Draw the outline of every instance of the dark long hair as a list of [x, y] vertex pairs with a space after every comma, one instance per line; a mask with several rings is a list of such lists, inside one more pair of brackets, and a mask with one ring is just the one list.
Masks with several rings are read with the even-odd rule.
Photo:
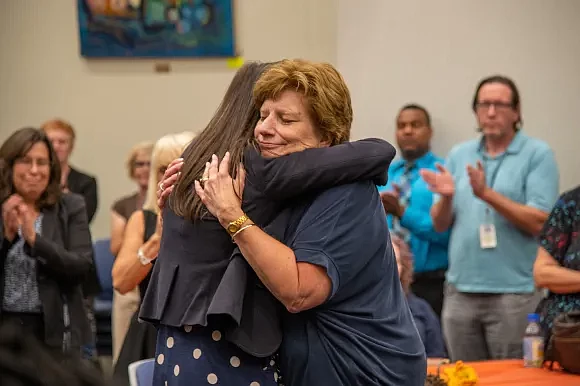
[[259, 118], [259, 110], [253, 101], [253, 89], [256, 82], [269, 64], [256, 62], [250, 62], [241, 67], [234, 77], [219, 107], [206, 127], [192, 142], [183, 153], [184, 162], [181, 172], [181, 176], [175, 187], [169, 202], [170, 208], [178, 215], [193, 220], [202, 216], [203, 204], [193, 188], [194, 181], [202, 177], [206, 162], [210, 161], [214, 153], [221, 159], [229, 150], [230, 154], [230, 173], [234, 178], [237, 173], [237, 167], [243, 160], [244, 149], [251, 143], [255, 126]]
[[49, 180], [47, 188], [42, 194], [36, 204], [41, 209], [45, 207], [54, 205], [59, 199], [62, 193], [60, 184], [61, 172], [60, 164], [54, 151], [50, 141], [42, 130], [30, 127], [26, 127], [16, 131], [4, 142], [0, 148], [0, 203], [2, 203], [13, 194], [16, 193], [13, 182], [13, 168], [16, 161], [27, 154], [34, 144], [41, 142], [47, 146], [49, 154], [50, 170]]

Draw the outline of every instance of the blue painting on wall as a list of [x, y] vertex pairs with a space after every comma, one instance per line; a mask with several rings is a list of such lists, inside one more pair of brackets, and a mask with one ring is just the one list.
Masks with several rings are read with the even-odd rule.
[[234, 29], [232, 0], [78, 0], [78, 14], [81, 56], [92, 58], [180, 58], [203, 57], [235, 57]]

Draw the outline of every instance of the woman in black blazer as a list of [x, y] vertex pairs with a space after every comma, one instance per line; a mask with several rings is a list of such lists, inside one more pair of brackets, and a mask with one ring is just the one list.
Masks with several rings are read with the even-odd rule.
[[24, 128], [13, 133], [0, 148], [0, 202], [2, 206], [2, 222], [0, 226], [0, 324], [17, 323], [56, 353], [81, 354], [81, 350], [91, 345], [91, 332], [83, 304], [83, 295], [81, 286], [93, 264], [93, 250], [84, 201], [81, 196], [70, 193], [63, 193], [60, 186], [60, 166], [49, 140], [40, 129]]
[[96, 213], [98, 205], [98, 195], [97, 182], [96, 178], [80, 171], [69, 165], [69, 158], [73, 149], [76, 137], [75, 131], [71, 124], [61, 119], [53, 119], [43, 124], [42, 129], [50, 139], [61, 167], [61, 178], [60, 182], [62, 191], [76, 193], [84, 197], [87, 214], [88, 222], [91, 223]]

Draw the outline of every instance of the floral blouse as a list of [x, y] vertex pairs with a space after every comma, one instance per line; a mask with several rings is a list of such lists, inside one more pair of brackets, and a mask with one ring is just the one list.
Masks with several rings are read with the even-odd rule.
[[[580, 271], [580, 186], [561, 195], [554, 207], [540, 235], [540, 245], [562, 266], [573, 270]], [[538, 307], [541, 324], [547, 334], [551, 329], [554, 319], [558, 314], [575, 310], [580, 310], [580, 293], [558, 294], [549, 292], [547, 298], [542, 301]]]

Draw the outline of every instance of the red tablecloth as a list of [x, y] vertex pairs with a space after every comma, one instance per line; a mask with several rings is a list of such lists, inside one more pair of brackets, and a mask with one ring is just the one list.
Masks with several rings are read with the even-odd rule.
[[[470, 362], [465, 363], [474, 368], [478, 376], [479, 380], [478, 386], [501, 386], [505, 385], [520, 386], [580, 386], [580, 375], [567, 374], [560, 371], [551, 371], [547, 369], [527, 368], [523, 368], [523, 360], [502, 360], [500, 361]], [[436, 374], [438, 368], [434, 366], [429, 366], [427, 371], [431, 374]], [[444, 365], [442, 369], [449, 366], [454, 365]]]

